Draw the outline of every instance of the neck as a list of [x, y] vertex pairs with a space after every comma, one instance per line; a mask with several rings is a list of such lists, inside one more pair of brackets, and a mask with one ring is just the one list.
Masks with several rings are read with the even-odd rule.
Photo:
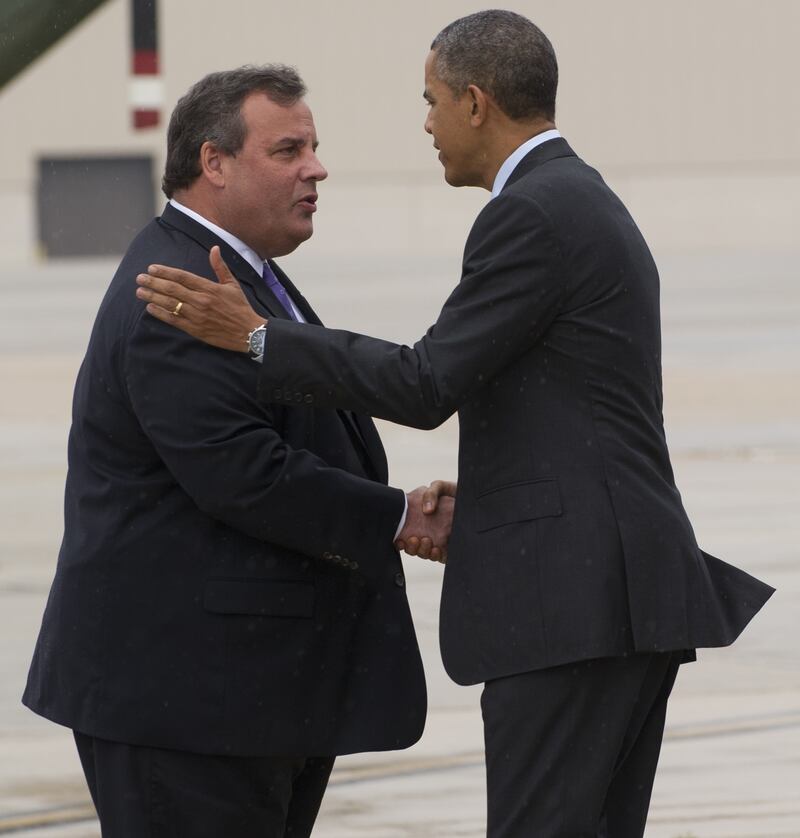
[[205, 199], [202, 193], [191, 190], [175, 191], [172, 198], [185, 207], [201, 216], [247, 246], [262, 260], [268, 258], [272, 254], [262, 255], [257, 247], [255, 247], [236, 229], [236, 225], [229, 222], [229, 218], [225, 213], [221, 212], [219, 208], [213, 201]]
[[173, 195], [174, 200], [191, 210], [202, 216], [212, 223], [223, 229], [227, 229], [214, 204], [209, 200], [198, 190], [189, 188], [184, 190], [176, 190]]

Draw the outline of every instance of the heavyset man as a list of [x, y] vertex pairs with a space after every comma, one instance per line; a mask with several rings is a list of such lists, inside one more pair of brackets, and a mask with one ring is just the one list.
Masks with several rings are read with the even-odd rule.
[[371, 420], [346, 410], [316, 409], [311, 399], [295, 390], [276, 408], [260, 405], [254, 396], [259, 366], [245, 357], [218, 352], [151, 318], [134, 295], [135, 276], [155, 259], [207, 272], [209, 251], [219, 247], [253, 307], [265, 317], [320, 323], [306, 301], [273, 261], [311, 237], [318, 183], [328, 175], [316, 156], [317, 136], [301, 78], [290, 68], [268, 65], [212, 74], [196, 84], [177, 105], [171, 118], [164, 186], [170, 204], [132, 242], [101, 305], [75, 389], [66, 492], [64, 540], [23, 700], [34, 711], [72, 729], [105, 838], [141, 838], [148, 835], [302, 837], [310, 834], [336, 754], [407, 747], [420, 738], [425, 718], [425, 685], [394, 538], [426, 534], [440, 547], [446, 540], [451, 509], [430, 527], [420, 508], [421, 490], [411, 494], [403, 527], [405, 495], [387, 486], [386, 458]]

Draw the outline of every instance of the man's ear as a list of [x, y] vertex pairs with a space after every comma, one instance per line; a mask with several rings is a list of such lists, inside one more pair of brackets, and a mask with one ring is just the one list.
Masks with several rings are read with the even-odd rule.
[[205, 141], [200, 148], [199, 159], [202, 175], [214, 186], [221, 187], [225, 185], [225, 179], [223, 165], [223, 154], [215, 144], [209, 141]]
[[469, 120], [472, 127], [478, 127], [483, 124], [487, 116], [489, 102], [487, 96], [480, 88], [475, 85], [469, 85], [465, 94], [468, 98], [468, 103], [470, 106]]

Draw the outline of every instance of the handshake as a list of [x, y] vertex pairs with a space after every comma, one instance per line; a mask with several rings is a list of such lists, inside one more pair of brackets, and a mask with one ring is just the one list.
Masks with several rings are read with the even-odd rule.
[[447, 555], [447, 543], [451, 532], [456, 492], [456, 483], [447, 481], [437, 480], [427, 487], [420, 487], [407, 494], [408, 508], [405, 522], [394, 543], [398, 550], [402, 550], [410, 555], [445, 563]]

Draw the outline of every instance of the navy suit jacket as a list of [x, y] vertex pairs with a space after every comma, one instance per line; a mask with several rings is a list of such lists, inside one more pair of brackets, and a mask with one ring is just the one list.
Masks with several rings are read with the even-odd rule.
[[663, 428], [658, 274], [650, 252], [630, 214], [597, 173], [578, 158], [562, 138], [535, 147], [514, 170], [503, 189], [479, 214], [466, 242], [461, 279], [427, 334], [411, 348], [349, 333], [270, 320], [267, 330], [267, 353], [258, 385], [264, 403], [284, 404], [286, 392], [298, 392], [321, 408], [346, 407], [414, 427], [433, 428], [457, 410], [460, 428], [458, 496], [442, 596], [440, 635], [444, 664], [456, 682], [470, 683], [595, 657], [729, 645], [772, 593], [772, 588], [700, 550], [675, 485]]
[[[403, 507], [403, 492], [387, 487], [386, 458], [371, 420], [330, 409], [315, 411], [295, 392], [279, 406], [267, 408], [254, 397], [259, 366], [243, 354], [214, 350], [147, 315], [135, 292], [135, 276], [153, 262], [176, 265], [209, 277], [208, 250], [217, 243], [253, 305], [270, 319], [287, 315], [253, 269], [211, 232], [170, 206], [133, 241], [101, 304], [75, 390], [65, 502], [65, 534], [23, 701], [39, 714], [89, 735], [111, 740], [207, 753], [322, 755], [406, 747], [421, 736], [425, 714], [424, 678], [405, 593], [402, 567], [392, 542]], [[273, 266], [310, 323], [320, 322], [284, 274]]]

